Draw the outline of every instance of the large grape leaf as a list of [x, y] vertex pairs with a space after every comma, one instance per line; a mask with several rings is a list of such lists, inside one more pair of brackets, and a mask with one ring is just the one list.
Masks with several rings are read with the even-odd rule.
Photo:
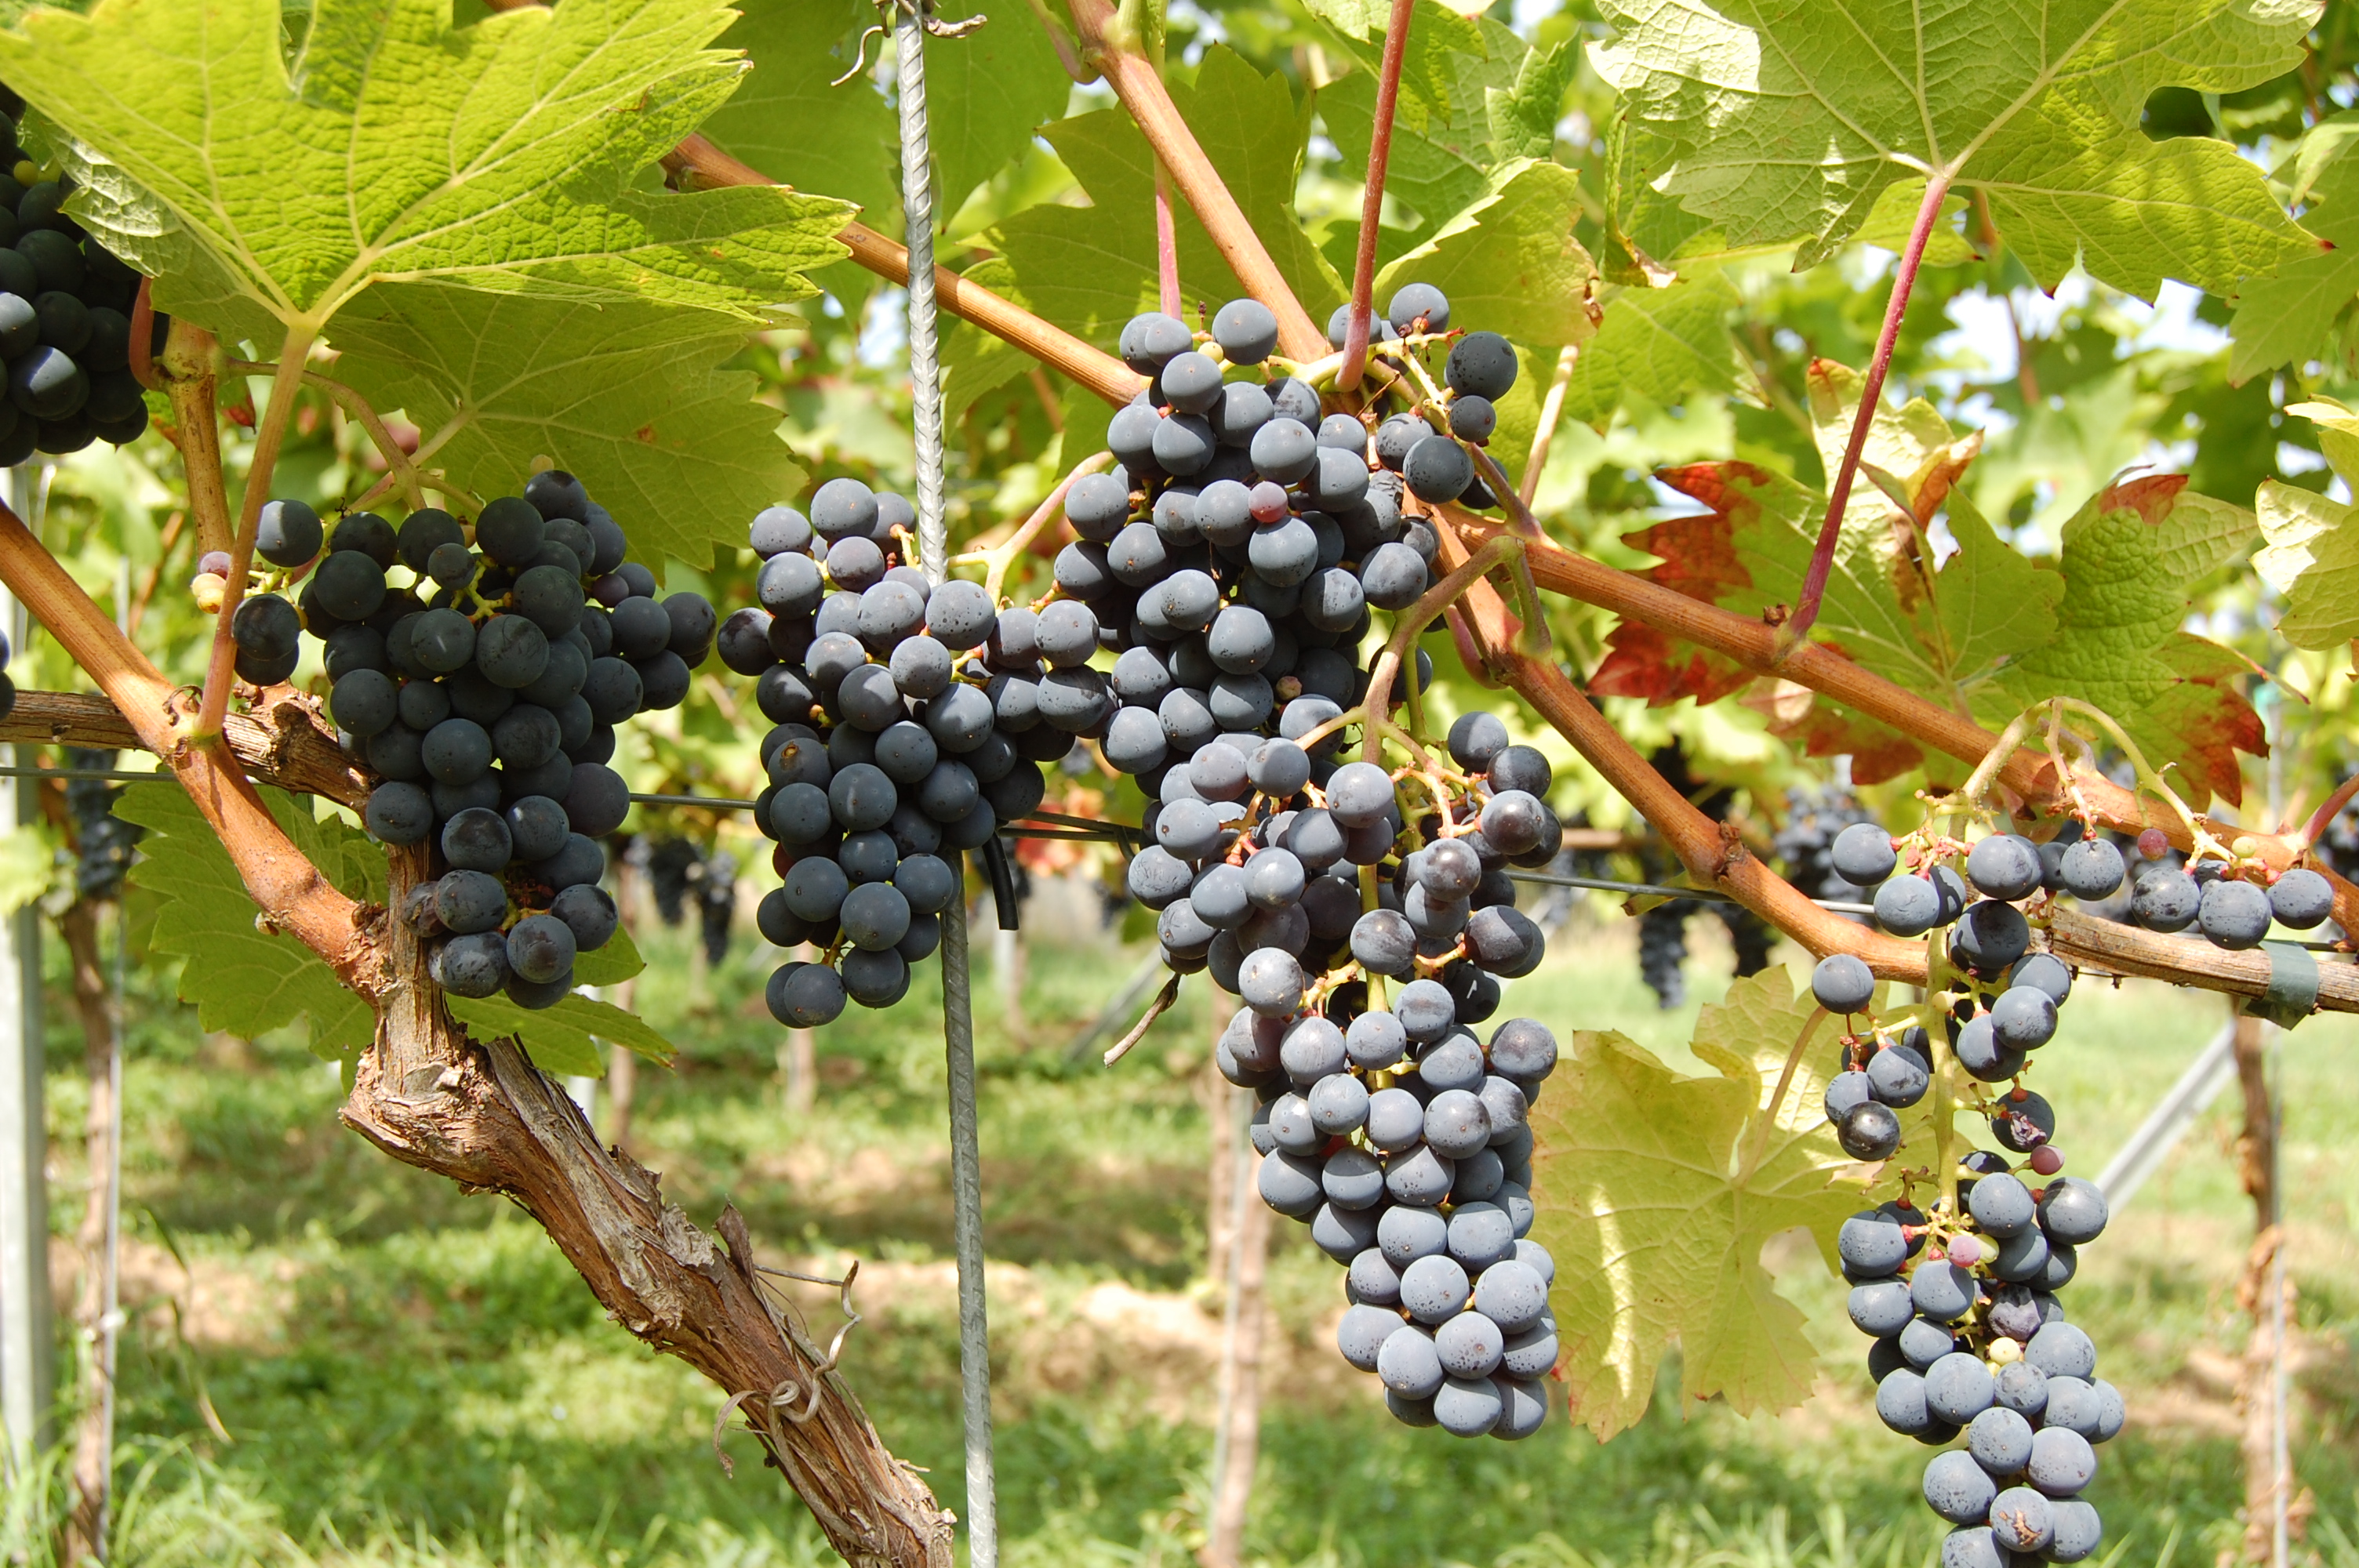
[[2181, 631], [2195, 584], [2235, 557], [2259, 531], [2254, 513], [2188, 490], [2184, 475], [2146, 477], [2109, 488], [2092, 498], [2062, 530], [2060, 566], [2065, 587], [2058, 607], [2058, 634], [2008, 667], [1976, 707], [1986, 720], [2006, 717], [2050, 696], [2068, 696], [2091, 703], [2115, 719], [2156, 766], [2175, 765], [2181, 791], [2201, 810], [2214, 793], [2233, 804], [2242, 799], [2236, 752], [2267, 754], [2262, 727], [2248, 700], [2223, 677], [2228, 671]]
[[1848, 0], [1795, 5], [1772, 0], [1601, 0], [1616, 38], [1593, 47], [1592, 59], [1640, 124], [1677, 150], [1656, 183], [1693, 213], [1720, 226], [1728, 247], [1803, 241], [1800, 263], [1812, 265], [1856, 233], [1891, 188], [1938, 173], [1984, 196], [1997, 230], [2041, 284], [2052, 287], [2078, 260], [2099, 279], [2150, 299], [2167, 276], [2217, 292], [2317, 247], [2278, 207], [2261, 173], [2225, 142], [2195, 136], [2151, 143], [2138, 126], [2147, 98], [2164, 85], [2232, 92], [2294, 69], [2318, 5], [2294, 0], [2003, 0], [1936, 8]]
[[729, 311], [750, 322], [809, 291], [806, 223], [827, 202], [766, 186], [679, 195], [635, 185], [635, 178], [730, 95], [744, 67], [709, 45], [734, 16], [720, 0], [569, 0], [560, 7], [527, 6], [454, 29], [449, 0], [319, 0], [290, 60], [279, 0], [105, 0], [86, 16], [37, 10], [17, 32], [0, 32], [0, 75], [56, 126], [90, 188], [73, 210], [119, 251], [160, 277], [158, 304], [275, 351], [283, 328], [318, 328], [375, 283], [432, 279], [480, 288], [614, 302], [653, 300]]
[[339, 373], [381, 410], [403, 409], [422, 429], [451, 432], [429, 460], [479, 496], [513, 492], [543, 454], [574, 472], [625, 528], [634, 555], [659, 571], [668, 557], [704, 569], [714, 556], [742, 543], [746, 521], [761, 508], [795, 496], [806, 478], [777, 433], [777, 411], [754, 400], [759, 384], [752, 372], [723, 368], [745, 345], [742, 324], [724, 314], [624, 303], [552, 300], [416, 283], [378, 287], [349, 306], [335, 324]]
[[[1723, 1003], [1701, 1011], [1690, 1048], [1718, 1076], [1683, 1077], [1619, 1033], [1578, 1032], [1548, 1094], [1534, 1108], [1536, 1237], [1563, 1260], [1551, 1295], [1573, 1418], [1604, 1441], [1644, 1415], [1666, 1346], [1680, 1340], [1683, 1394], [1699, 1400], [1718, 1396], [1744, 1415], [1786, 1408], [1809, 1397], [1818, 1364], [1799, 1311], [1781, 1296], [1759, 1260], [1765, 1242], [1799, 1226], [1810, 1229], [1824, 1254], [1843, 1217], [1861, 1206], [1865, 1173], [1844, 1156], [1820, 1108], [1826, 1081], [1815, 1065], [1828, 1051], [1807, 1051], [1773, 1111], [1770, 1102], [1790, 1051], [1815, 1005], [1780, 968], [1734, 981]], [[1822, 1021], [1819, 1044], [1832, 1038]]]
[[[258, 912], [221, 841], [184, 791], [169, 783], [129, 786], [114, 802], [114, 815], [147, 829], [130, 879], [159, 901], [149, 945], [154, 951], [184, 958], [179, 984], [180, 998], [196, 1005], [202, 1028], [250, 1039], [308, 1016], [311, 1050], [328, 1059], [345, 1059], [366, 1048], [374, 1037], [375, 1014], [368, 1003], [342, 986], [326, 962], [292, 936], [262, 931], [255, 924]], [[374, 851], [374, 881], [362, 855], [347, 852], [346, 838], [366, 838], [336, 821], [314, 821], [308, 800], [265, 786], [259, 794], [281, 826], [338, 890], [355, 899], [384, 896], [384, 852]]]
[[[2287, 601], [2276, 631], [2294, 645], [2310, 648], [2337, 647], [2359, 636], [2359, 525], [2352, 522], [2355, 507], [2271, 479], [2261, 485], [2256, 502], [2259, 526], [2267, 543], [2254, 557], [2255, 568]], [[2359, 472], [2359, 414], [2328, 399], [2288, 406], [2286, 413], [2308, 417], [2317, 426], [2322, 449], [2346, 481]]]
[[1603, 429], [1626, 394], [1636, 394], [1663, 406], [1679, 402], [1690, 389], [1723, 395], [1734, 391], [1745, 371], [1726, 322], [1741, 298], [1723, 273], [1714, 270], [1666, 287], [1624, 287], [1607, 295], [1596, 335], [1582, 347], [1566, 390], [1562, 414]]

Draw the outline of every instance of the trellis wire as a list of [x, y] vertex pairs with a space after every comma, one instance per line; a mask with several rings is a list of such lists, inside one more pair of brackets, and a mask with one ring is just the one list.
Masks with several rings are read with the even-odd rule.
[[[941, 916], [940, 943], [957, 1262], [969, 1553], [973, 1568], [995, 1568], [998, 1562], [970, 970], [963, 900], [952, 899]], [[949, 554], [943, 499], [942, 411], [938, 353], [932, 237], [932, 197], [924, 59], [925, 0], [894, 0], [901, 163], [908, 278], [908, 315], [920, 557], [929, 585], [944, 581]]]

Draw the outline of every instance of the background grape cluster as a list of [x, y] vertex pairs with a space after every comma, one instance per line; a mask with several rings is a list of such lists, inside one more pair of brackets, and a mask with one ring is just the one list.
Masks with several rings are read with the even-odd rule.
[[[0, 160], [11, 173], [0, 185], [0, 357], [6, 364], [7, 398], [0, 403], [0, 467], [25, 463], [36, 451], [65, 455], [102, 439], [120, 446], [137, 438], [150, 422], [142, 388], [130, 369], [132, 321], [141, 277], [61, 211], [71, 188], [59, 178], [46, 178], [16, 144], [16, 122], [22, 103], [1, 90], [7, 114]], [[155, 315], [150, 344], [160, 347], [169, 325], [166, 317]]]
[[443, 870], [400, 913], [431, 943], [435, 980], [462, 997], [505, 994], [526, 1008], [549, 1007], [572, 989], [574, 956], [604, 945], [618, 924], [615, 903], [598, 885], [606, 866], [599, 838], [619, 827], [630, 806], [625, 782], [610, 766], [615, 726], [640, 712], [679, 704], [716, 634], [712, 607], [692, 592], [658, 600], [652, 574], [626, 556], [625, 532], [571, 474], [553, 469], [533, 476], [521, 495], [493, 499], [470, 525], [442, 509], [419, 508], [396, 527], [375, 513], [349, 513], [324, 541], [321, 519], [300, 501], [275, 500], [262, 509], [256, 542], [266, 588], [243, 599], [232, 620], [240, 677], [265, 686], [294, 673], [304, 631], [322, 643], [331, 714], [343, 755], [376, 781], [363, 815], [369, 832], [386, 845], [431, 844]]
[[[1943, 1022], [1956, 1063], [1986, 1090], [1973, 1098], [1997, 1147], [1961, 1157], [1954, 1200], [1940, 1196], [1924, 1212], [1901, 1200], [1852, 1217], [1838, 1236], [1853, 1323], [1877, 1340], [1868, 1357], [1881, 1418], [1896, 1431], [1937, 1446], [1964, 1435], [1965, 1446], [1938, 1454], [1924, 1471], [1923, 1497], [1955, 1529], [1943, 1546], [1943, 1568], [1999, 1568], [2022, 1557], [2076, 1563], [2095, 1552], [2104, 1534], [2097, 1509], [2080, 1497], [2097, 1473], [2095, 1446], [2118, 1433], [2125, 1415], [2119, 1393], [2096, 1376], [2096, 1349], [2085, 1332], [2066, 1321], [2060, 1293], [2077, 1271], [2077, 1248], [2095, 1239], [2108, 1221], [2104, 1195], [2092, 1183], [2063, 1175], [2053, 1107], [2021, 1082], [2032, 1054], [2053, 1040], [2073, 976], [2058, 958], [2030, 951], [2024, 901], [2062, 892], [2093, 903], [2112, 896], [2125, 877], [2122, 854], [2109, 839], [2068, 832], [2046, 847], [2007, 833], [1979, 839], [1959, 867], [1942, 862], [1899, 873], [1894, 841], [1879, 825], [1848, 826], [1829, 847], [1832, 872], [1874, 892], [1879, 922], [1900, 935], [1939, 932], [1962, 979]], [[1826, 1090], [1825, 1109], [1847, 1152], [1864, 1160], [1887, 1158], [1901, 1141], [1899, 1114], [1932, 1090], [1926, 1031], [1869, 1027], [1846, 1036], [1841, 1070]], [[1815, 1000], [1832, 1013], [1869, 1013], [1875, 983], [1860, 959], [1840, 954], [1821, 961], [1812, 977]]]
[[813, 492], [809, 516], [784, 505], [766, 509], [750, 524], [761, 606], [733, 612], [720, 633], [721, 657], [734, 671], [757, 677], [756, 701], [773, 726], [760, 743], [766, 781], [754, 812], [782, 882], [758, 906], [759, 929], [775, 946], [816, 946], [819, 961], [790, 960], [775, 970], [766, 991], [772, 1016], [791, 1027], [816, 1027], [838, 1017], [848, 1001], [887, 1007], [908, 992], [910, 965], [933, 955], [940, 941], [940, 914], [963, 893], [962, 854], [988, 844], [1000, 824], [1036, 810], [1046, 794], [1039, 762], [1062, 757], [1101, 715], [1086, 681], [1058, 682], [1021, 713], [994, 701], [1039, 664], [1032, 611], [999, 610], [981, 584], [953, 579], [931, 588], [915, 561], [914, 513], [903, 497], [838, 478]]

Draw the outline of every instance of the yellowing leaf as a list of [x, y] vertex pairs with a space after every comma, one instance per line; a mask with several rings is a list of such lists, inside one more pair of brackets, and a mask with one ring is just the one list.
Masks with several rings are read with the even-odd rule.
[[2078, 260], [2100, 279], [2149, 299], [2168, 276], [2223, 294], [2238, 280], [2316, 248], [2276, 203], [2261, 173], [2225, 142], [2195, 136], [2152, 143], [2138, 128], [2147, 97], [2166, 84], [2226, 93], [2293, 70], [2317, 5], [2272, 0], [1991, 0], [1937, 8], [1850, 0], [1796, 5], [1763, 0], [1605, 0], [1600, 8], [1617, 36], [1593, 48], [1593, 60], [1641, 126], [1673, 147], [1655, 183], [1722, 230], [1725, 248], [1802, 241], [1801, 262], [1810, 265], [1858, 233], [1889, 188], [1940, 173], [1984, 197], [1999, 233], [2040, 282], [2051, 287]]
[[1536, 1234], [1560, 1262], [1552, 1299], [1573, 1416], [1603, 1441], [1632, 1424], [1645, 1412], [1666, 1346], [1679, 1339], [1686, 1398], [1723, 1398], [1742, 1414], [1783, 1409], [1808, 1397], [1818, 1360], [1799, 1310], [1778, 1294], [1758, 1255], [1772, 1236], [1802, 1226], [1825, 1239], [1862, 1202], [1862, 1188], [1819, 1108], [1826, 1081], [1814, 1064], [1831, 1055], [1833, 1030], [1823, 1021], [1773, 1114], [1768, 1101], [1814, 1003], [1782, 969], [1735, 981], [1723, 1004], [1702, 1010], [1691, 1047], [1719, 1076], [1683, 1077], [1618, 1033], [1579, 1032], [1534, 1116]]

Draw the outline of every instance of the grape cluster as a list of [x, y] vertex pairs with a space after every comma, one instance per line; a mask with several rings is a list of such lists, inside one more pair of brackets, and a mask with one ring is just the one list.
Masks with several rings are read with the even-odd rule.
[[[1367, 687], [1355, 653], [1377, 610], [1404, 611], [1426, 591], [1439, 537], [1404, 503], [1491, 504], [1461, 439], [1486, 439], [1495, 420], [1489, 400], [1504, 395], [1517, 373], [1514, 351], [1494, 333], [1461, 335], [1449, 349], [1440, 396], [1387, 415], [1389, 393], [1359, 414], [1322, 415], [1318, 392], [1299, 378], [1261, 373], [1277, 340], [1275, 315], [1246, 298], [1222, 307], [1202, 340], [1171, 316], [1143, 314], [1125, 326], [1118, 345], [1125, 362], [1152, 384], [1110, 420], [1105, 441], [1118, 466], [1073, 482], [1064, 510], [1079, 537], [1056, 558], [1057, 603], [1027, 617], [1051, 671], [1037, 682], [1019, 674], [994, 694], [1004, 722], [1033, 702], [1085, 701], [1100, 717], [1103, 757], [1164, 805], [1189, 798], [1218, 811], [1234, 806], [1244, 780], [1208, 798], [1189, 785], [1192, 760], [1204, 746], [1272, 733], [1297, 740], [1339, 718]], [[1411, 284], [1394, 297], [1385, 327], [1391, 363], [1402, 366], [1448, 337], [1449, 305], [1437, 289]], [[1107, 676], [1086, 667], [1100, 647], [1118, 654]], [[1312, 783], [1332, 771], [1328, 747], [1314, 749]], [[1420, 652], [1415, 679], [1430, 680], [1430, 662]]]
[[[759, 904], [758, 927], [775, 946], [810, 943], [822, 951], [818, 962], [789, 961], [774, 971], [766, 996], [774, 1018], [792, 1028], [832, 1022], [850, 1000], [881, 1009], [907, 994], [911, 967], [937, 950], [940, 913], [963, 893], [962, 853], [984, 847], [1001, 824], [1036, 810], [1046, 794], [1040, 762], [1061, 758], [1103, 715], [1103, 678], [1083, 667], [1040, 674], [1039, 615], [998, 608], [981, 584], [951, 579], [931, 588], [915, 562], [914, 513], [903, 497], [837, 478], [812, 493], [809, 516], [784, 505], [765, 509], [750, 525], [761, 607], [735, 611], [721, 629], [720, 654], [730, 669], [757, 677], [756, 700], [772, 725], [759, 751], [767, 779], [754, 812], [782, 881]], [[1021, 708], [1007, 692], [1018, 684], [1034, 700]]]
[[685, 917], [691, 894], [698, 913], [701, 943], [709, 963], [717, 966], [726, 957], [734, 908], [737, 861], [728, 851], [707, 848], [688, 838], [667, 838], [651, 843], [642, 837], [627, 850], [625, 858], [646, 870], [658, 916], [667, 926], [678, 927]]
[[517, 495], [487, 502], [471, 526], [444, 510], [419, 508], [396, 527], [374, 513], [347, 514], [325, 541], [321, 518], [300, 501], [275, 500], [262, 508], [255, 551], [281, 589], [302, 578], [298, 598], [266, 590], [244, 597], [232, 619], [240, 677], [262, 686], [287, 679], [297, 665], [299, 630], [323, 643], [331, 714], [343, 755], [376, 781], [362, 815], [371, 835], [391, 847], [431, 843], [446, 870], [414, 891], [403, 914], [433, 946], [430, 973], [450, 992], [479, 999], [501, 992], [528, 1009], [550, 1006], [572, 990], [575, 955], [603, 946], [618, 925], [616, 904], [599, 885], [606, 861], [598, 839], [620, 825], [630, 806], [625, 781], [610, 766], [616, 723], [681, 702], [717, 632], [712, 605], [692, 592], [658, 600], [652, 574], [626, 559], [624, 530], [569, 472], [538, 472]]
[[1545, 758], [1509, 741], [1501, 720], [1482, 713], [1462, 718], [1450, 733], [1451, 760], [1473, 776], [1420, 775], [1446, 785], [1411, 821], [1394, 780], [1372, 762], [1345, 763], [1315, 787], [1305, 751], [1285, 736], [1263, 739], [1249, 758], [1223, 741], [1199, 750], [1189, 772], [1236, 773], [1234, 816], [1214, 816], [1200, 798], [1165, 801], [1152, 845], [1133, 860], [1131, 888], [1158, 916], [1167, 960], [1182, 971], [1202, 967], [1242, 999], [1215, 1051], [1220, 1072], [1262, 1098], [1252, 1127], [1261, 1196], [1275, 1209], [1309, 1225], [1314, 1243], [1349, 1271], [1338, 1348], [1352, 1366], [1378, 1374], [1397, 1418], [1467, 1436], [1526, 1437], [1545, 1420], [1547, 1400], [1533, 1380], [1553, 1367], [1557, 1347], [1547, 1300], [1555, 1267], [1530, 1230], [1528, 1108], [1558, 1057], [1554, 1036], [1536, 1020], [1513, 1018], [1477, 1036], [1502, 1001], [1499, 979], [1530, 973], [1545, 954], [1542, 934], [1515, 909], [1506, 863], [1554, 849], [1561, 833], [1540, 799], [1551, 782]]
[[13, 652], [5, 628], [0, 628], [0, 719], [4, 719], [13, 712], [16, 693], [13, 680], [5, 672]]
[[[0, 183], [0, 360], [5, 362], [7, 396], [0, 402], [0, 466], [25, 463], [36, 451], [64, 455], [102, 439], [120, 446], [137, 438], [149, 424], [143, 390], [130, 368], [132, 320], [141, 277], [61, 211], [71, 187], [38, 169], [17, 146], [13, 117], [0, 130], [0, 157], [14, 178]], [[157, 314], [150, 341], [159, 346], [169, 323]]]
[[[126, 786], [93, 777], [71, 778], [65, 785], [66, 806], [74, 822], [76, 843], [75, 892], [78, 899], [92, 903], [118, 901], [144, 828], [114, 815], [113, 806]], [[118, 758], [113, 750], [68, 748], [65, 759], [70, 769], [96, 773], [114, 769]]]
[[2332, 914], [2332, 884], [2317, 871], [2298, 867], [2272, 874], [2258, 867], [2238, 868], [2220, 860], [2200, 860], [2185, 868], [2175, 864], [2163, 834], [2150, 828], [2140, 836], [2139, 849], [2145, 860], [2131, 881], [2128, 917], [2132, 923], [2158, 933], [2179, 933], [2191, 926], [2216, 946], [2233, 951], [2253, 948], [2266, 938], [2273, 924], [2297, 930], [2314, 930]]
[[[2069, 836], [2048, 847], [2006, 833], [1977, 840], [1959, 869], [1929, 857], [1921, 873], [1899, 873], [1895, 843], [1880, 826], [1847, 827], [1830, 848], [1833, 871], [1850, 883], [1875, 888], [1878, 920], [1905, 935], [1944, 929], [1952, 987], [1937, 997], [1951, 1057], [1983, 1090], [1971, 1097], [1999, 1148], [1963, 1154], [1952, 1185], [1921, 1212], [1904, 1198], [1851, 1217], [1837, 1238], [1854, 1324], [1876, 1340], [1868, 1357], [1880, 1417], [1896, 1431], [1939, 1447], [1963, 1433], [1966, 1446], [1937, 1454], [1923, 1474], [1924, 1498], [1953, 1529], [1942, 1550], [1943, 1568], [2005, 1568], [2023, 1558], [2077, 1563], [2093, 1554], [2103, 1536], [2097, 1509], [2080, 1497], [2098, 1469], [2094, 1447], [2118, 1433], [2125, 1416], [2119, 1392], [2095, 1376], [2096, 1350], [2087, 1334], [2066, 1321], [2060, 1293], [2077, 1271], [2077, 1249], [2100, 1236], [2109, 1217], [2104, 1194], [2091, 1183], [2064, 1175], [2052, 1106], [2021, 1083], [2031, 1054], [2052, 1041], [2074, 977], [2055, 957], [2029, 951], [2030, 926], [2018, 903], [2057, 891], [2096, 901], [2117, 890], [2125, 873], [2120, 851], [2104, 838]], [[1827, 1087], [1824, 1108], [1847, 1152], [1864, 1161], [1888, 1158], [1901, 1141], [1897, 1111], [1951, 1087], [1934, 1077], [1930, 1037], [1921, 1024], [1875, 1024], [1844, 1036], [1843, 1068]], [[1839, 954], [1820, 962], [1811, 981], [1820, 1006], [1855, 1019], [1872, 1007], [1875, 981], [1860, 959]]]
[[1874, 820], [1847, 789], [1833, 785], [1820, 791], [1795, 789], [1788, 791], [1788, 819], [1772, 838], [1773, 860], [1787, 881], [1810, 897], [1850, 903], [1858, 897], [1858, 887], [1842, 874], [1832, 859], [1832, 845], [1847, 827]]

